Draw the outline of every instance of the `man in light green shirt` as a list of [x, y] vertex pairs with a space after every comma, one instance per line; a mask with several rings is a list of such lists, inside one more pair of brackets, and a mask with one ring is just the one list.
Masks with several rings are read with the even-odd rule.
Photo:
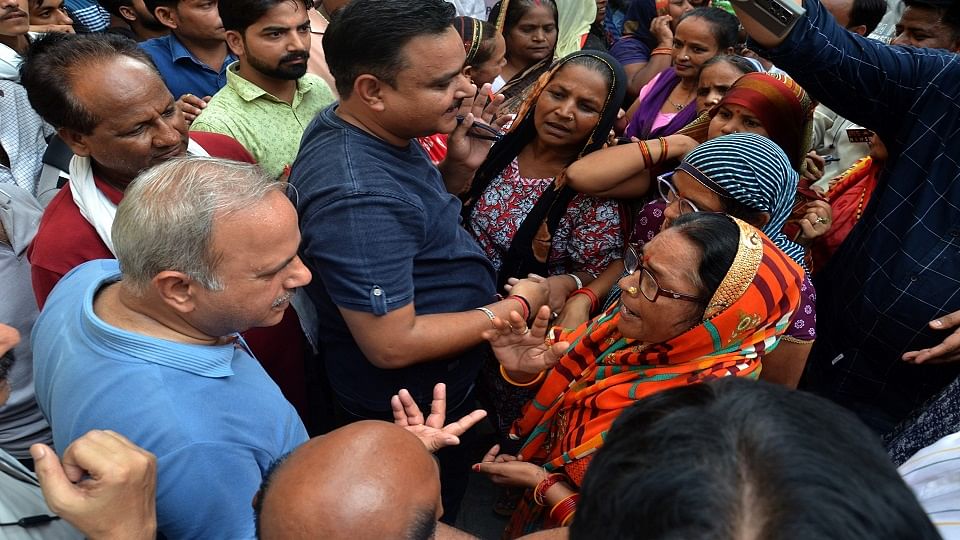
[[191, 126], [191, 130], [220, 133], [235, 138], [253, 155], [267, 174], [278, 179], [284, 179], [297, 154], [302, 133], [318, 112], [335, 101], [335, 96], [327, 84], [319, 77], [306, 73], [310, 46], [310, 24], [304, 0], [233, 0], [218, 4], [226, 34], [227, 44], [239, 60], [227, 69], [227, 83], [211, 100]]

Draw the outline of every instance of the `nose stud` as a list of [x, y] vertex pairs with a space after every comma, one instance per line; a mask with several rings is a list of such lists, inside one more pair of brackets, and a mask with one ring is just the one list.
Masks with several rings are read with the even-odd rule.
[[636, 297], [639, 291], [638, 287], [633, 286], [626, 288], [626, 292], [632, 296], [632, 297]]

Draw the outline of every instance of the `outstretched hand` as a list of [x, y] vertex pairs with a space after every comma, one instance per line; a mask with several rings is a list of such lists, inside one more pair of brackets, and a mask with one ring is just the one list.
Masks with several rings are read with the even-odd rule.
[[539, 310], [530, 328], [517, 312], [511, 312], [509, 321], [497, 317], [492, 321], [495, 328], [484, 332], [482, 337], [489, 341], [498, 360], [506, 371], [534, 376], [554, 366], [570, 347], [568, 342], [559, 342], [551, 345], [545, 339], [551, 313], [549, 306], [544, 305]]
[[[905, 353], [901, 359], [907, 362], [917, 364], [936, 364], [956, 361], [960, 360], [960, 327], [944, 338], [940, 344], [930, 348]], [[929, 323], [930, 328], [937, 330], [945, 330], [960, 326], [960, 310], [934, 320]]]
[[494, 445], [485, 455], [480, 463], [474, 465], [473, 470], [487, 475], [495, 484], [528, 488], [534, 488], [549, 475], [544, 468], [529, 462], [523, 461], [520, 457], [507, 454], [500, 454], [500, 445]]
[[440, 449], [449, 446], [454, 446], [460, 443], [459, 437], [487, 415], [486, 411], [478, 409], [472, 412], [455, 422], [444, 426], [446, 411], [446, 391], [444, 383], [438, 383], [434, 388], [430, 414], [425, 420], [419, 407], [406, 389], [402, 389], [391, 398], [391, 405], [394, 417], [394, 423], [406, 429], [418, 437], [430, 452], [435, 452]]

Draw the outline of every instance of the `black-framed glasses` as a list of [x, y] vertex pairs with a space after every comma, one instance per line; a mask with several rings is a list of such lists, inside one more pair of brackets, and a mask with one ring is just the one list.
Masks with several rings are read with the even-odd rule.
[[655, 277], [648, 269], [643, 266], [641, 257], [637, 251], [632, 245], [628, 244], [624, 256], [624, 263], [625, 269], [628, 275], [632, 275], [640, 270], [639, 288], [644, 297], [651, 302], [656, 302], [657, 298], [663, 296], [675, 299], [698, 303], [703, 302], [703, 298], [662, 288], [657, 281]]
[[672, 180], [674, 172], [669, 172], [657, 176], [658, 189], [661, 196], [668, 204], [672, 204], [676, 201], [679, 201], [679, 210], [681, 215], [691, 213], [699, 212], [700, 210], [694, 203], [680, 196]]

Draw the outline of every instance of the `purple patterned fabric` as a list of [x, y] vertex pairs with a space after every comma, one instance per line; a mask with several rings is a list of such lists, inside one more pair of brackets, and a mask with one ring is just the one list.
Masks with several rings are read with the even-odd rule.
[[[816, 292], [808, 274], [804, 278], [801, 288], [801, 300], [798, 310], [794, 312], [785, 335], [800, 341], [811, 342], [816, 339]], [[637, 214], [634, 219], [634, 225], [628, 241], [636, 246], [641, 247], [651, 240], [661, 229], [664, 219], [664, 211], [667, 203], [659, 197], [644, 206]]]
[[652, 129], [658, 114], [672, 91], [680, 83], [680, 78], [672, 67], [664, 71], [654, 82], [650, 83], [654, 85], [636, 110], [625, 132], [627, 137], [637, 137], [642, 140], [673, 134], [694, 120], [696, 116], [695, 98], [676, 114], [672, 120], [664, 126]]

